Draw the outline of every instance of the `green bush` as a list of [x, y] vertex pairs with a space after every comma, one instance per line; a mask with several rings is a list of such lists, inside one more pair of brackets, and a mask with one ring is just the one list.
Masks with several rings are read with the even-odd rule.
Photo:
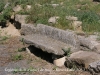
[[3, 10], [3, 12], [0, 16], [0, 22], [6, 22], [6, 20], [10, 19], [12, 9], [10, 8], [12, 7], [7, 7], [7, 8]]
[[4, 3], [0, 2], [0, 11], [1, 13], [4, 8]]

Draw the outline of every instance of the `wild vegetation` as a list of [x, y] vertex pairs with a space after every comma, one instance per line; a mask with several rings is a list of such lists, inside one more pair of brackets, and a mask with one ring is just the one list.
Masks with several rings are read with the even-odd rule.
[[[1, 4], [0, 5], [0, 12], [4, 11], [3, 12], [2, 16], [1, 14], [0, 17], [0, 21], [6, 21], [4, 20], [9, 19], [9, 16], [11, 12], [11, 8], [12, 8], [17, 5], [21, 5], [23, 9], [19, 12], [17, 13], [22, 14], [26, 14], [30, 16], [28, 17], [27, 17], [26, 21], [28, 22], [35, 23], [39, 23], [50, 25], [52, 24], [47, 23], [49, 18], [54, 16], [58, 16], [61, 18], [59, 19], [57, 24], [53, 24], [52, 25], [52, 26], [62, 29], [72, 29], [72, 27], [70, 27], [69, 23], [71, 22], [67, 21], [65, 17], [71, 15], [69, 16], [73, 16], [78, 17], [78, 20], [82, 21], [83, 24], [82, 25], [84, 31], [89, 32], [95, 32], [100, 31], [100, 25], [99, 27], [100, 23], [100, 3], [96, 3], [91, 0], [73, 0], [75, 1], [71, 0], [7, 0], [10, 2], [10, 6], [5, 9], [1, 8], [4, 6], [5, 2]], [[30, 11], [26, 11], [26, 5], [32, 5], [32, 7]], [[58, 6], [53, 7], [52, 4], [58, 4]]]

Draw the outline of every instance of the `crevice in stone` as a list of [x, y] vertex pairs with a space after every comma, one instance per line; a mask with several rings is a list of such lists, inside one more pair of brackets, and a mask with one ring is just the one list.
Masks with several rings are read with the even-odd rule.
[[14, 21], [14, 25], [16, 28], [17, 29], [21, 29], [21, 23], [17, 22], [19, 21]]
[[43, 51], [40, 49], [33, 46], [29, 46], [28, 48], [30, 51], [32, 53], [38, 57], [39, 57], [44, 60], [45, 60], [50, 63], [53, 63], [52, 54], [53, 53], [48, 53]]

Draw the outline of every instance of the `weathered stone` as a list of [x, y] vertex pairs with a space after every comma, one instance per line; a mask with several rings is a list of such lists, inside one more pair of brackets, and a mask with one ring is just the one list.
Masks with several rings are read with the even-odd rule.
[[66, 16], [66, 18], [67, 20], [76, 21], [78, 20], [78, 18], [73, 16]]
[[93, 70], [92, 74], [93, 72], [96, 73], [100, 73], [100, 59], [99, 61], [93, 62], [89, 64], [89, 68], [90, 72], [92, 68]]
[[21, 5], [17, 5], [17, 6], [13, 8], [13, 11], [17, 12], [21, 10], [22, 10], [22, 9]]
[[83, 32], [82, 29], [82, 22], [80, 21], [73, 21], [71, 25], [72, 25], [73, 29], [78, 32]]
[[84, 67], [86, 69], [88, 69], [90, 64], [92, 63], [100, 60], [100, 54], [94, 53], [96, 52], [83, 51], [77, 51], [79, 52], [72, 53], [68, 59], [71, 61], [72, 64], [73, 62], [77, 64], [76, 65]]
[[60, 18], [56, 16], [54, 17], [50, 17], [48, 21], [48, 23], [56, 24], [57, 23], [57, 19], [58, 19]]
[[36, 27], [32, 24], [23, 24], [22, 23], [20, 32], [23, 36], [24, 35], [34, 34], [36, 31]]
[[64, 66], [65, 61], [66, 61], [65, 57], [64, 57], [57, 59], [52, 62], [57, 66], [61, 67]]
[[69, 48], [69, 45], [63, 42], [56, 40], [44, 35], [38, 34], [30, 34], [32, 35], [27, 35], [22, 37], [24, 42], [27, 44], [32, 45], [43, 50], [44, 51], [49, 52], [47, 53], [52, 53], [56, 55], [64, 55], [64, 50], [63, 52], [62, 48], [67, 47]]
[[97, 49], [93, 42], [90, 38], [86, 38], [83, 36], [78, 36], [78, 37], [80, 41], [80, 46], [85, 47], [91, 50], [97, 50]]
[[31, 5], [26, 5], [27, 8], [26, 9], [30, 10], [31, 9]]
[[37, 32], [43, 35], [45, 35], [49, 37], [63, 42], [67, 44], [69, 44], [77, 48], [79, 48], [80, 43], [79, 42], [77, 35], [73, 32], [71, 31], [67, 31], [55, 28], [55, 27], [48, 26], [41, 24], [37, 24], [37, 28], [36, 26], [37, 30]]
[[15, 21], [16, 21], [22, 24], [26, 24], [26, 20], [25, 22], [27, 16], [29, 15], [22, 15], [16, 14], [15, 17]]

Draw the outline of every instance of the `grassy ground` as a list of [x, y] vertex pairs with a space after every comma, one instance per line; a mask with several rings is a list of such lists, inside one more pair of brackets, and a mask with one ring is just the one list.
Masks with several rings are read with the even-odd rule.
[[[48, 24], [48, 19], [53, 16], [58, 16], [61, 18], [59, 19], [57, 24], [53, 24], [52, 26], [62, 29], [72, 29], [69, 24], [70, 22], [65, 19], [66, 16], [70, 16], [69, 15], [78, 17], [79, 21], [82, 21], [83, 23], [83, 30], [87, 32], [95, 32], [100, 31], [100, 25], [99, 27], [100, 23], [100, 3], [93, 2], [92, 0], [7, 0], [10, 1], [12, 5], [11, 6], [13, 7], [19, 4], [21, 4], [24, 10], [19, 12], [19, 14], [26, 14], [31, 15], [27, 18], [27, 22], [36, 23], [41, 23], [49, 25], [51, 24]], [[32, 5], [32, 9], [30, 11], [26, 11], [26, 5]], [[59, 4], [59, 6], [55, 7], [54, 7], [49, 4]], [[39, 6], [40, 5], [42, 6]]]

